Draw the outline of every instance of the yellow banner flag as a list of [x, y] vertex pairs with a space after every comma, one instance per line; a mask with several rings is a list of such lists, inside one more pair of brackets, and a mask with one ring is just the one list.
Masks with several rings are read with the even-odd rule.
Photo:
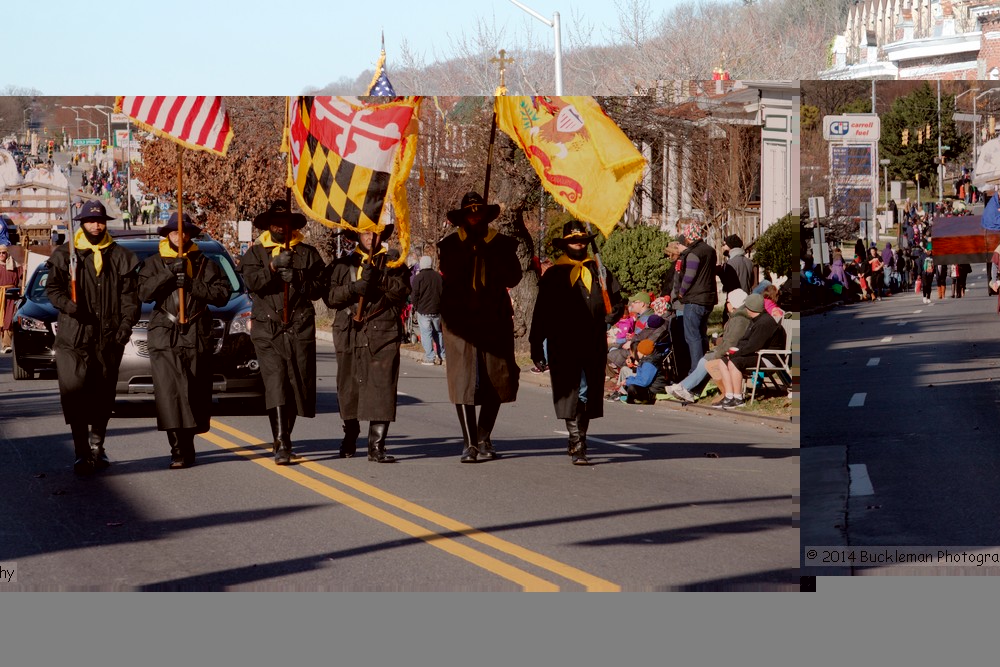
[[494, 99], [498, 127], [522, 147], [532, 166], [539, 175], [546, 190], [577, 219], [594, 224], [605, 236], [609, 235], [623, 215], [645, 167], [645, 159], [628, 138], [592, 97], [537, 97], [499, 96]]

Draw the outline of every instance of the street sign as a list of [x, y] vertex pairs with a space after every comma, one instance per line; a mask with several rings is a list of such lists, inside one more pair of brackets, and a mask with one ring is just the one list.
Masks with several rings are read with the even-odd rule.
[[73, 146], [79, 146], [100, 145], [100, 138], [85, 138], [83, 139], [73, 139]]
[[825, 199], [822, 197], [810, 197], [808, 200], [809, 216], [811, 220], [818, 220], [826, 217], [825, 204]]
[[874, 114], [844, 114], [842, 115], [829, 115], [823, 117], [823, 136], [825, 140], [851, 143], [874, 143], [880, 140], [880, 118]]

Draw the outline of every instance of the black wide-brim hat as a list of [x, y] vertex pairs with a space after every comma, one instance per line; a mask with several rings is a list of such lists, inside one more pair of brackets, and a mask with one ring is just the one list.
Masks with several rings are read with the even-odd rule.
[[596, 237], [596, 233], [589, 233], [583, 223], [574, 219], [564, 224], [562, 237], [552, 241], [552, 245], [561, 248], [565, 248], [569, 243], [574, 242], [590, 243], [590, 241]]
[[[196, 225], [186, 212], [183, 215], [183, 234], [188, 239], [193, 238], [201, 234], [202, 229]], [[168, 236], [170, 232], [178, 231], [178, 219], [177, 212], [173, 212], [165, 225], [159, 227], [157, 231], [159, 235], [164, 237]]]
[[275, 224], [280, 225], [288, 224], [292, 230], [300, 229], [306, 226], [306, 219], [303, 214], [291, 212], [287, 204], [282, 200], [274, 200], [267, 210], [254, 218], [253, 223], [254, 227], [259, 229], [266, 230]]
[[116, 219], [111, 216], [108, 216], [105, 207], [100, 201], [94, 200], [88, 200], [83, 205], [79, 213], [72, 219], [76, 221], [82, 221], [90, 219], [97, 219], [106, 221]]
[[467, 213], [479, 210], [483, 210], [483, 223], [487, 224], [497, 218], [500, 213], [500, 206], [496, 204], [487, 204], [481, 195], [475, 192], [469, 192], [463, 197], [460, 209], [452, 210], [447, 212], [447, 218], [453, 225], [460, 225], [466, 222], [467, 217]]
[[[345, 228], [338, 232], [342, 237], [355, 243], [359, 242], [359, 232], [353, 229]], [[395, 226], [392, 222], [385, 225], [380, 235], [380, 243], [384, 242], [390, 238], [394, 232]], [[372, 229], [370, 230], [365, 230], [376, 234], [376, 230]]]

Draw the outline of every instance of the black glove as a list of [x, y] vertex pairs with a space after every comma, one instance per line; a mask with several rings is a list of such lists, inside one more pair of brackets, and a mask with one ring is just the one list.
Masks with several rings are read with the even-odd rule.
[[179, 257], [173, 260], [168, 266], [169, 270], [176, 275], [182, 274], [186, 274], [187, 270], [187, 259]]
[[175, 274], [176, 286], [179, 289], [190, 289], [191, 283], [191, 278], [184, 272]]
[[273, 257], [271, 264], [276, 271], [280, 269], [289, 269], [292, 265], [292, 253], [288, 250], [282, 249], [277, 256]]
[[279, 268], [275, 271], [282, 280], [287, 283], [291, 283], [294, 278], [294, 273], [293, 269], [289, 268]]
[[350, 293], [357, 296], [363, 295], [368, 289], [368, 282], [362, 279], [361, 280], [357, 280], [351, 283], [349, 287]]
[[76, 316], [79, 309], [77, 303], [72, 301], [68, 301], [65, 307], [66, 314], [72, 317]]
[[116, 341], [121, 345], [126, 345], [129, 341], [131, 337], [132, 331], [130, 327], [122, 326], [117, 333], [115, 337]]
[[360, 280], [369, 283], [377, 283], [381, 280], [382, 272], [378, 267], [373, 264], [365, 264], [362, 269]]

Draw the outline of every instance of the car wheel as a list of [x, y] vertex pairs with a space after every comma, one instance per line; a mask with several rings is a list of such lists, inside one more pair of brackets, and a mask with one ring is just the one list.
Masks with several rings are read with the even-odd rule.
[[17, 361], [16, 351], [12, 351], [12, 368], [13, 376], [15, 380], [33, 379], [34, 373], [21, 367]]

